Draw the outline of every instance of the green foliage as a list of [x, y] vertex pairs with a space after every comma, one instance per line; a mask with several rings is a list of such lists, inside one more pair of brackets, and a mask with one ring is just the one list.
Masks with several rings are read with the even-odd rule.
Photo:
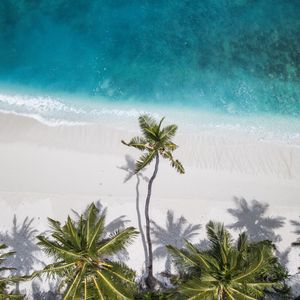
[[136, 163], [136, 168], [135, 172], [137, 173], [143, 169], [150, 164], [157, 155], [161, 155], [161, 156], [169, 161], [172, 167], [176, 169], [176, 171], [182, 174], [185, 172], [183, 166], [179, 160], [173, 158], [172, 152], [179, 147], [171, 141], [173, 139], [177, 131], [177, 125], [169, 125], [162, 128], [163, 117], [158, 124], [155, 119], [148, 115], [141, 115], [139, 118], [139, 122], [140, 128], [142, 132], [143, 137], [135, 137], [130, 140], [129, 143], [122, 141], [122, 143], [128, 146], [135, 148], [144, 152]]
[[207, 233], [210, 244], [210, 248], [205, 251], [201, 251], [187, 241], [185, 249], [178, 249], [172, 246], [167, 247], [173, 257], [173, 261], [179, 270], [179, 276], [173, 278], [173, 282], [179, 286], [173, 295], [187, 299], [197, 299], [218, 300], [222, 299], [237, 300], [241, 299], [250, 300], [260, 299], [267, 292], [275, 292], [284, 288], [282, 281], [287, 275], [283, 267], [280, 266], [277, 259], [273, 256], [273, 245], [269, 242], [262, 242], [249, 244], [245, 233], [241, 233], [236, 244], [233, 241], [229, 233], [222, 224], [218, 223], [209, 222], [207, 226]]
[[125, 249], [133, 240], [137, 233], [135, 229], [131, 227], [116, 232], [107, 238], [103, 238], [105, 226], [105, 214], [99, 214], [99, 211], [94, 204], [90, 204], [86, 213], [80, 215], [79, 219], [74, 220], [69, 217], [64, 225], [61, 225], [59, 221], [49, 219], [51, 230], [50, 238], [42, 235], [38, 236], [39, 241], [38, 245], [42, 248], [44, 252], [54, 259], [54, 263], [48, 265], [41, 271], [33, 273], [35, 277], [44, 274], [51, 276], [56, 276], [62, 279], [62, 285], [65, 289], [63, 299], [76, 299], [80, 298], [89, 299], [132, 299], [135, 292], [135, 272], [130, 269], [123, 263], [111, 261], [110, 257]]
[[145, 291], [147, 292], [139, 293], [140, 294], [136, 295], [135, 300], [167, 300], [168, 298], [168, 297], [167, 293], [156, 291]]
[[[22, 278], [16, 277], [6, 277], [0, 276], [0, 299], [23, 299], [25, 295], [16, 294], [13, 292], [8, 292], [8, 285], [21, 281], [22, 281]], [[5, 262], [6, 258], [7, 258], [14, 254], [16, 252], [5, 252], [0, 254], [0, 269], [0, 273], [4, 273], [7, 271], [12, 271], [13, 269], [14, 268], [2, 267], [1, 265]], [[7, 248], [7, 246], [3, 244], [0, 244], [0, 249], [1, 251]]]

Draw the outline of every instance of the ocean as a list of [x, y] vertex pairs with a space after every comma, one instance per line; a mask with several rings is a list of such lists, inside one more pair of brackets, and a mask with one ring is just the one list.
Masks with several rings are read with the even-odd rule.
[[200, 1], [186, 0], [93, 1], [79, 0], [75, 1], [61, 0], [46, 1], [24, 0], [1, 0], [0, 8], [0, 111], [28, 114], [49, 122], [87, 122], [101, 120], [109, 120], [114, 116], [126, 122], [144, 112], [149, 112], [157, 116], [166, 115], [175, 121], [179, 119], [190, 128], [197, 130], [218, 127], [236, 128], [259, 132], [261, 137], [268, 135], [282, 137], [292, 142], [300, 140], [300, 2], [292, 0], [204, 0]]

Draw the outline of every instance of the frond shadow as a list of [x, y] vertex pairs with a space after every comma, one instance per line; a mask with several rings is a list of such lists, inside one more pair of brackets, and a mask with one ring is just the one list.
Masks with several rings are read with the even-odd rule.
[[35, 300], [60, 300], [61, 298], [61, 296], [59, 292], [58, 293], [59, 288], [59, 284], [58, 280], [57, 282], [52, 281], [50, 284], [48, 292], [47, 290], [46, 292], [36, 280], [34, 281], [33, 281], [31, 285], [32, 291], [32, 299]]
[[[291, 220], [290, 222], [295, 228], [296, 229], [292, 232], [299, 236], [300, 234], [300, 222], [295, 220]], [[300, 245], [300, 237], [299, 237], [292, 243], [292, 247], [299, 247]], [[300, 267], [298, 267], [298, 270], [300, 270]], [[299, 298], [300, 300], [300, 295]]]
[[153, 238], [153, 244], [157, 246], [153, 253], [154, 257], [158, 259], [165, 259], [165, 273], [171, 273], [171, 257], [166, 249], [166, 245], [171, 245], [175, 247], [180, 249], [185, 246], [185, 241], [193, 239], [199, 232], [201, 225], [199, 224], [190, 224], [182, 215], [178, 218], [174, 218], [174, 211], [168, 210], [166, 219], [166, 223], [165, 228], [159, 225], [155, 222], [151, 221], [152, 226], [151, 231]]
[[[295, 233], [295, 234], [300, 236], [300, 221], [292, 220], [290, 221], [291, 225], [295, 227], [295, 231], [294, 229], [293, 233]], [[292, 246], [300, 246], [300, 237], [298, 237], [296, 241], [292, 243]]]
[[[41, 261], [38, 257], [40, 250], [36, 243], [36, 236], [38, 232], [36, 229], [33, 229], [32, 224], [35, 219], [29, 219], [27, 216], [20, 225], [18, 223], [16, 215], [14, 215], [12, 228], [10, 232], [0, 233], [0, 241], [8, 246], [15, 254], [7, 258], [6, 263], [13, 268], [14, 268], [11, 272], [12, 275], [17, 276], [28, 275], [34, 269], [36, 264], [44, 265], [43, 261]], [[16, 291], [19, 291], [19, 283], [16, 283]]]
[[275, 243], [281, 241], [282, 239], [280, 235], [275, 233], [275, 230], [281, 228], [285, 223], [285, 218], [280, 216], [272, 217], [266, 216], [269, 206], [269, 204], [260, 202], [254, 199], [250, 202], [248, 202], [243, 198], [234, 197], [234, 201], [236, 205], [236, 209], [228, 209], [228, 211], [237, 221], [227, 226], [229, 228], [235, 230], [242, 231], [246, 231], [250, 241], [255, 242], [265, 240], [269, 240]]

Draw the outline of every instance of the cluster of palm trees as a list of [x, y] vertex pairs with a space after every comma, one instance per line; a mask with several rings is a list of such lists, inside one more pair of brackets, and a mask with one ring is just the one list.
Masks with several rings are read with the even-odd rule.
[[[64, 224], [49, 218], [50, 229], [46, 234], [37, 236], [39, 246], [46, 254], [52, 258], [53, 263], [47, 265], [41, 270], [33, 272], [30, 276], [0, 278], [0, 299], [22, 299], [23, 295], [8, 292], [9, 285], [22, 280], [28, 280], [37, 277], [55, 278], [59, 280], [58, 291], [64, 299], [168, 299], [209, 299], [213, 300], [230, 299], [260, 299], [265, 294], [279, 293], [284, 290], [284, 280], [287, 276], [282, 267], [273, 253], [273, 245], [267, 241], [255, 243], [249, 243], [245, 233], [241, 234], [235, 244], [229, 233], [222, 224], [210, 222], [206, 227], [210, 248], [203, 250], [187, 241], [184, 247], [179, 248], [169, 245], [166, 248], [171, 257], [176, 270], [175, 274], [166, 273], [171, 288], [167, 289], [157, 298], [144, 298], [143, 292], [139, 289], [135, 272], [123, 263], [112, 258], [131, 244], [138, 233], [133, 227], [125, 228], [108, 235], [105, 230], [105, 212], [100, 212], [93, 202], [82, 215], [77, 214], [74, 218], [68, 217]], [[14, 253], [9, 252], [0, 255], [0, 262], [4, 262], [6, 258]], [[5, 271], [10, 269], [1, 267], [0, 271]], [[5, 245], [0, 248], [5, 250]]]
[[[165, 240], [166, 247], [162, 244], [153, 252], [152, 244], [159, 244], [158, 238], [166, 236], [163, 229], [150, 219], [150, 203], [153, 184], [159, 168], [160, 158], [167, 159], [177, 172], [184, 174], [184, 169], [181, 163], [172, 156], [177, 147], [172, 140], [177, 130], [177, 125], [162, 126], [164, 118], [158, 122], [146, 114], [138, 118], [143, 136], [132, 138], [128, 143], [123, 141], [125, 145], [139, 149], [144, 153], [135, 164], [135, 168], [130, 176], [136, 175], [139, 183], [141, 171], [155, 161], [153, 175], [147, 180], [148, 188], [145, 203], [145, 226], [143, 226], [137, 200], [137, 206], [139, 230], [143, 241], [146, 267], [145, 273], [140, 282], [137, 281], [136, 273], [118, 258], [118, 254], [124, 252], [140, 233], [133, 227], [118, 228], [109, 234], [105, 222], [106, 212], [93, 203], [81, 214], [75, 213], [73, 218], [69, 216], [64, 224], [49, 218], [50, 230], [44, 234], [37, 236], [39, 248], [52, 259], [51, 263], [27, 276], [5, 276], [10, 269], [6, 266], [0, 269], [0, 274], [4, 274], [0, 279], [0, 299], [20, 299], [25, 296], [10, 287], [16, 282], [43, 277], [59, 280], [57, 293], [65, 300], [90, 299], [111, 300], [126, 299], [172, 299], [243, 300], [261, 299], [266, 295], [284, 295], [287, 291], [285, 284], [287, 273], [274, 254], [275, 249], [270, 241], [251, 242], [245, 233], [240, 234], [237, 241], [233, 240], [228, 230], [220, 223], [209, 222], [206, 227], [208, 242], [205, 248], [188, 241], [201, 226], [188, 224], [184, 218], [180, 218], [177, 226], [172, 212], [168, 212], [169, 225], [174, 234], [185, 224], [185, 230], [182, 234], [187, 241], [173, 244], [170, 240]], [[162, 275], [166, 279], [167, 285], [162, 283], [153, 273], [153, 256], [162, 254], [167, 256], [166, 271]], [[0, 264], [14, 253], [8, 252], [0, 255]], [[151, 235], [157, 231], [153, 242]], [[2, 245], [0, 250], [4, 250], [6, 246]]]

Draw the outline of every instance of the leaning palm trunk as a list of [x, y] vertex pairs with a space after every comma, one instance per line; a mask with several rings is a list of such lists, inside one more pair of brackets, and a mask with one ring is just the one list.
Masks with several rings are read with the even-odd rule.
[[139, 198], [140, 194], [139, 193], [140, 177], [140, 174], [136, 174], [137, 179], [136, 188], [136, 210], [137, 214], [139, 231], [141, 236], [145, 259], [145, 266], [146, 270], [148, 266], [148, 254], [146, 238], [144, 232], [141, 218]]
[[150, 232], [150, 225], [149, 208], [152, 190], [152, 186], [154, 179], [155, 179], [158, 172], [159, 160], [159, 156], [157, 153], [154, 171], [149, 181], [148, 185], [148, 189], [146, 201], [145, 206], [146, 231], [147, 242], [148, 246], [148, 255], [147, 272], [145, 282], [147, 286], [150, 290], [154, 290], [157, 281], [153, 275], [153, 259], [152, 244]]

